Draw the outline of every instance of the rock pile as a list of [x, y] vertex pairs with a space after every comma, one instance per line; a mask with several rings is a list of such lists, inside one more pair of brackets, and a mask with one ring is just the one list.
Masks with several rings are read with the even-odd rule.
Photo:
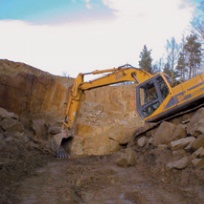
[[[2, 108], [0, 108], [0, 141], [1, 139], [0, 148], [1, 150], [7, 148], [10, 146], [9, 148], [13, 148], [13, 150], [15, 150], [17, 145], [21, 144], [23, 146], [24, 150], [28, 147], [31, 148], [42, 149], [50, 149], [49, 144], [45, 138], [38, 138], [36, 135], [32, 134], [33, 130], [27, 130], [21, 122], [19, 117], [14, 113], [8, 111]], [[52, 152], [51, 150], [48, 151]]]
[[46, 148], [46, 143], [40, 142], [39, 139], [32, 138], [31, 136], [24, 127], [19, 118], [15, 113], [9, 112], [1, 107], [0, 109], [0, 169], [0, 187], [1, 191], [0, 195], [0, 203], [11, 203], [5, 201], [5, 195], [10, 195], [11, 189], [15, 182], [23, 180], [24, 177], [33, 172], [37, 168], [41, 167], [47, 163], [48, 158], [52, 157], [52, 153], [48, 145]]
[[172, 160], [167, 162], [166, 167], [169, 169], [175, 168], [176, 169], [181, 169], [185, 168], [190, 165], [196, 168], [200, 169], [204, 168], [204, 108], [201, 108], [192, 115], [190, 119], [185, 121], [181, 121], [180, 123], [174, 124], [174, 121], [169, 122], [165, 122], [165, 121], [160, 124], [158, 128], [153, 129], [143, 134], [140, 134], [139, 137], [134, 138], [137, 149], [143, 149], [148, 148], [151, 146], [154, 148], [158, 148], [163, 149], [167, 148], [171, 150], [172, 154]]
[[19, 118], [16, 114], [9, 112], [2, 108], [0, 108], [0, 135], [1, 145], [3, 145], [3, 143], [7, 142], [14, 139], [15, 138], [22, 138], [24, 135], [24, 128], [20, 121], [19, 122]]

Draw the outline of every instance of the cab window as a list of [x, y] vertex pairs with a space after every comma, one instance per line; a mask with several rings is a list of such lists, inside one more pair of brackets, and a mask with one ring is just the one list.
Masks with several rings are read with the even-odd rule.
[[158, 97], [156, 90], [156, 88], [153, 82], [149, 82], [143, 86], [141, 86], [139, 90], [140, 94], [140, 104], [143, 108], [142, 109], [142, 113], [144, 117], [146, 117], [153, 113], [157, 108], [159, 106], [159, 102], [157, 101]]
[[165, 82], [163, 78], [160, 76], [159, 78], [158, 76], [156, 80], [161, 93], [162, 99], [165, 99], [169, 93], [169, 91], [168, 87]]
[[144, 86], [140, 87], [140, 105], [142, 106], [147, 103], [149, 103], [149, 102], [158, 98], [155, 86], [154, 87], [154, 83], [151, 82], [149, 83]]
[[148, 117], [149, 116], [154, 112], [157, 110], [160, 105], [169, 94], [170, 91], [168, 86], [166, 83], [166, 82], [161, 75], [159, 75], [152, 78], [148, 81], [138, 86], [137, 87], [137, 93], [139, 96], [137, 99], [138, 106], [137, 107], [139, 114], [144, 118]]

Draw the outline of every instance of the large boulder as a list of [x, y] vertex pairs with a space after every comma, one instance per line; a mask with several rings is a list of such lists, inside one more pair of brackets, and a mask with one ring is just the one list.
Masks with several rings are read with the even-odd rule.
[[[123, 144], [120, 144], [132, 136], [130, 135], [132, 134], [125, 133], [125, 129], [126, 131], [128, 129], [123, 127], [123, 128], [116, 124], [116, 125], [91, 126], [90, 126], [83, 124], [78, 124], [77, 127], [79, 128], [74, 137], [74, 141], [73, 139], [72, 144], [71, 150], [72, 154], [81, 155], [85, 154], [92, 155], [103, 155], [112, 153], [117, 151], [123, 148]], [[127, 144], [127, 140], [125, 143]], [[133, 129], [132, 132], [134, 131]]]
[[136, 156], [135, 152], [131, 149], [128, 148], [118, 153], [118, 157], [116, 161], [116, 164], [121, 167], [128, 167], [135, 166], [136, 164]]
[[2, 108], [0, 108], [0, 127], [1, 127], [0, 129], [4, 131], [3, 132], [7, 133], [8, 132], [23, 132], [24, 130], [24, 128], [22, 124], [20, 123], [19, 118], [16, 114], [9, 112], [6, 110]]
[[172, 141], [177, 139], [184, 138], [186, 136], [186, 132], [185, 131], [181, 125], [175, 125], [169, 122], [163, 121], [156, 131], [153, 136], [153, 145], [156, 146], [160, 145], [161, 144], [167, 144]]
[[196, 158], [192, 160], [193, 167], [197, 169], [204, 169], [204, 158]]
[[9, 112], [6, 110], [2, 108], [0, 108], [0, 134], [1, 144], [5, 143], [7, 141], [14, 140], [18, 138], [23, 136], [24, 134], [24, 127], [19, 120], [18, 116], [16, 114]]
[[195, 114], [194, 114], [190, 120], [190, 121], [187, 127], [187, 133], [196, 137], [202, 134], [204, 134], [204, 108], [201, 108], [197, 110]]
[[184, 149], [185, 147], [191, 144], [195, 141], [195, 137], [185, 137], [187, 138], [183, 138], [173, 141], [170, 142], [169, 145], [172, 150]]
[[202, 157], [204, 157], [204, 147], [201, 147], [195, 151], [192, 155], [194, 156], [192, 157], [199, 157], [197, 158]]
[[172, 161], [168, 163], [167, 163], [166, 167], [168, 168], [166, 169], [174, 169], [172, 168], [179, 169], [183, 169], [187, 167], [191, 161], [190, 157], [185, 156], [185, 157], [182, 158], [174, 161]]
[[204, 147], [204, 134], [203, 134], [199, 136], [198, 136], [192, 144], [192, 149], [195, 150], [199, 149], [200, 147]]

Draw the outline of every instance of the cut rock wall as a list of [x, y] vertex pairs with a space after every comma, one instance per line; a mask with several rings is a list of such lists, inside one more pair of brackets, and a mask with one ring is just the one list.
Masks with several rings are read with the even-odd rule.
[[124, 147], [130, 140], [135, 130], [143, 124], [136, 111], [135, 106], [135, 85], [124, 85], [122, 86], [112, 86], [104, 87], [97, 89], [86, 91], [85, 96], [85, 101], [82, 102], [78, 118], [76, 124], [75, 139], [73, 140], [72, 149], [71, 151], [77, 154], [91, 154], [98, 155], [111, 153], [116, 151]]
[[28, 128], [37, 120], [41, 120], [41, 126], [48, 124], [51, 121], [59, 120], [63, 120], [64, 116], [65, 103], [67, 99], [67, 88], [73, 83], [73, 79], [68, 79], [64, 77], [58, 77], [42, 71], [28, 65], [22, 63], [14, 62], [7, 60], [0, 60], [0, 107], [5, 109], [18, 115], [22, 123]]

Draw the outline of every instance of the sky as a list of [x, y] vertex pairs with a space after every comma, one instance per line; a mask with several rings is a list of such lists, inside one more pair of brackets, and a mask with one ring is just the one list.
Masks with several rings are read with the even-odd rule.
[[164, 55], [166, 42], [174, 36], [178, 43], [184, 35], [189, 32], [190, 27], [189, 23], [195, 10], [196, 4], [200, 1], [190, 0], [0, 0], [0, 59], [6, 59], [18, 62], [22, 62], [55, 75], [68, 75], [72, 77], [76, 77], [78, 73], [83, 73], [101, 69], [117, 67], [128, 63], [138, 68], [139, 56], [145, 44], [149, 50], [152, 50], [151, 55], [155, 62]]

